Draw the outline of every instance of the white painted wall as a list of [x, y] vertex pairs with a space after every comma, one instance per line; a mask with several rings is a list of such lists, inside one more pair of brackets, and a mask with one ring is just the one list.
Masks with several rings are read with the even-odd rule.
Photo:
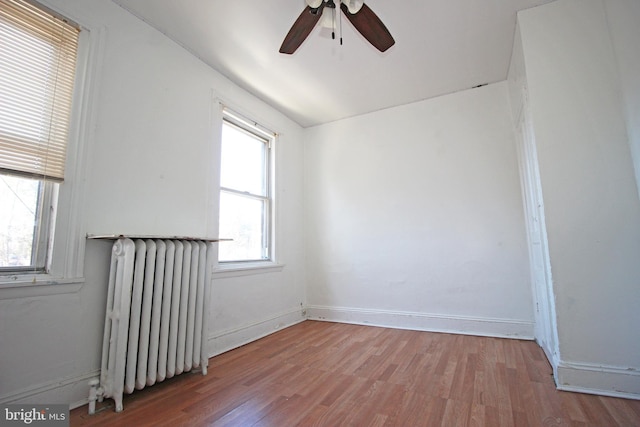
[[640, 38], [640, 3], [636, 0], [606, 0], [604, 4], [610, 33], [614, 48], [614, 53], [616, 58], [625, 107], [625, 117], [627, 124], [627, 128], [634, 164], [637, 182], [640, 190], [640, 50], [637, 45]]
[[[85, 193], [82, 207], [86, 221], [83, 228], [91, 234], [123, 233], [208, 236], [217, 235], [218, 153], [212, 127], [213, 92], [254, 119], [280, 133], [277, 144], [276, 209], [278, 261], [284, 267], [268, 273], [229, 277], [228, 273], [214, 279], [210, 337], [210, 349], [212, 354], [240, 344], [302, 319], [304, 261], [302, 195], [303, 157], [302, 128], [233, 84], [161, 34], [110, 1], [90, 0], [49, 0], [48, 5], [83, 25], [103, 33], [100, 74], [95, 82], [97, 93], [94, 131], [85, 143], [89, 150]], [[85, 269], [86, 283], [79, 290], [71, 286], [65, 294], [0, 299], [0, 402], [77, 403], [88, 396], [86, 379], [97, 374], [103, 328], [110, 247], [109, 243], [89, 241], [86, 248]]]
[[[640, 394], [640, 309], [640, 288], [637, 281], [640, 275], [640, 206], [627, 133], [626, 113], [618, 71], [618, 62], [612, 42], [604, 4], [601, 0], [560, 0], [550, 4], [521, 12], [519, 16], [543, 193], [556, 303], [560, 356], [557, 380], [561, 388], [584, 390], [612, 394]], [[619, 4], [622, 10], [635, 10], [632, 6]], [[626, 57], [625, 50], [621, 48], [618, 53]]]
[[422, 102], [381, 111], [308, 129], [305, 138], [305, 174], [307, 235], [307, 286], [310, 317], [410, 328], [494, 335], [533, 336], [532, 303], [518, 169], [506, 86], [504, 82]]

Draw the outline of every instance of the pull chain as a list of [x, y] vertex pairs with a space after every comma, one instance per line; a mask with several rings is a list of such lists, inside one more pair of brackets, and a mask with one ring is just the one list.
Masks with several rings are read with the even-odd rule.
[[[342, 10], [340, 7], [339, 24], [340, 42], [341, 47], [343, 45], [342, 28], [342, 17], [343, 15]], [[343, 1], [338, 2], [341, 4], [342, 2]]]
[[336, 12], [334, 7], [332, 10], [332, 40], [335, 40], [335, 27], [336, 29], [335, 20], [335, 16]]

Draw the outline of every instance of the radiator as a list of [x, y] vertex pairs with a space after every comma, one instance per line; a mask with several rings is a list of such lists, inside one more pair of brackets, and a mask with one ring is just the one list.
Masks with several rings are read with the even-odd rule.
[[123, 394], [147, 387], [184, 372], [200, 369], [206, 376], [208, 361], [207, 345], [208, 305], [213, 250], [211, 242], [200, 240], [137, 239], [119, 238], [113, 245], [110, 270], [103, 342], [100, 379], [91, 381], [89, 413], [95, 412], [95, 399], [112, 398], [115, 402], [115, 412], [123, 411]]

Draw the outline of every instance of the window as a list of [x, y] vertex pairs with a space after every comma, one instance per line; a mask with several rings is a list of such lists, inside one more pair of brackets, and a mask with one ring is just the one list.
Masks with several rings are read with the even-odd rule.
[[0, 269], [11, 272], [26, 271], [44, 271], [47, 264], [47, 256], [49, 248], [51, 224], [55, 206], [54, 202], [57, 188], [56, 183], [5, 174], [0, 174], [0, 226]]
[[79, 35], [78, 26], [30, 2], [23, 0], [0, 0], [0, 207], [0, 273], [14, 273], [24, 271], [46, 272], [50, 263], [58, 186], [63, 183]]
[[219, 231], [220, 237], [234, 239], [229, 242], [220, 242], [219, 247], [219, 262], [272, 261], [272, 228], [271, 224], [272, 212], [271, 146], [275, 135], [225, 109], [223, 114], [221, 154], [221, 177]]

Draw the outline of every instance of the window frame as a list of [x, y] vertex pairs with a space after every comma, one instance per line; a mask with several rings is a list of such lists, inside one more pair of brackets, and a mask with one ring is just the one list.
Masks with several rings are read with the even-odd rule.
[[32, 248], [31, 265], [27, 266], [10, 266], [6, 267], [0, 266], [0, 277], [10, 275], [37, 273], [41, 274], [49, 272], [51, 265], [51, 258], [53, 235], [55, 224], [55, 220], [57, 213], [57, 197], [59, 189], [59, 183], [44, 179], [38, 179], [34, 177], [25, 177], [15, 174], [0, 172], [0, 176], [12, 176], [25, 179], [31, 179], [38, 182], [37, 209], [35, 216], [34, 230], [32, 236]]
[[[229, 125], [242, 132], [246, 133], [251, 137], [265, 143], [264, 170], [264, 194], [256, 194], [219, 185], [219, 203], [223, 193], [262, 201], [264, 205], [263, 214], [262, 236], [263, 240], [262, 247], [263, 259], [220, 260], [220, 250], [218, 254], [218, 270], [242, 270], [260, 268], [271, 265], [275, 265], [274, 222], [274, 178], [275, 162], [274, 147], [277, 134], [240, 114], [235, 111], [223, 106], [222, 111], [220, 132], [222, 136], [222, 130], [225, 125]], [[221, 205], [218, 209], [218, 225], [221, 217]], [[222, 172], [222, 152], [220, 158], [220, 173]], [[221, 135], [220, 142], [220, 148], [223, 143]]]
[[0, 300], [52, 295], [78, 292], [84, 284], [84, 262], [86, 242], [86, 231], [84, 206], [85, 192], [84, 181], [88, 170], [87, 159], [89, 158], [90, 144], [85, 143], [93, 138], [97, 108], [97, 90], [96, 83], [99, 81], [106, 37], [106, 29], [85, 17], [80, 18], [61, 7], [52, 7], [47, 3], [28, 0], [44, 10], [75, 22], [80, 28], [68, 140], [64, 183], [58, 184], [54, 197], [56, 204], [56, 212], [51, 222], [53, 241], [49, 243], [49, 267], [47, 272], [29, 272], [17, 271], [12, 274], [0, 274]]

